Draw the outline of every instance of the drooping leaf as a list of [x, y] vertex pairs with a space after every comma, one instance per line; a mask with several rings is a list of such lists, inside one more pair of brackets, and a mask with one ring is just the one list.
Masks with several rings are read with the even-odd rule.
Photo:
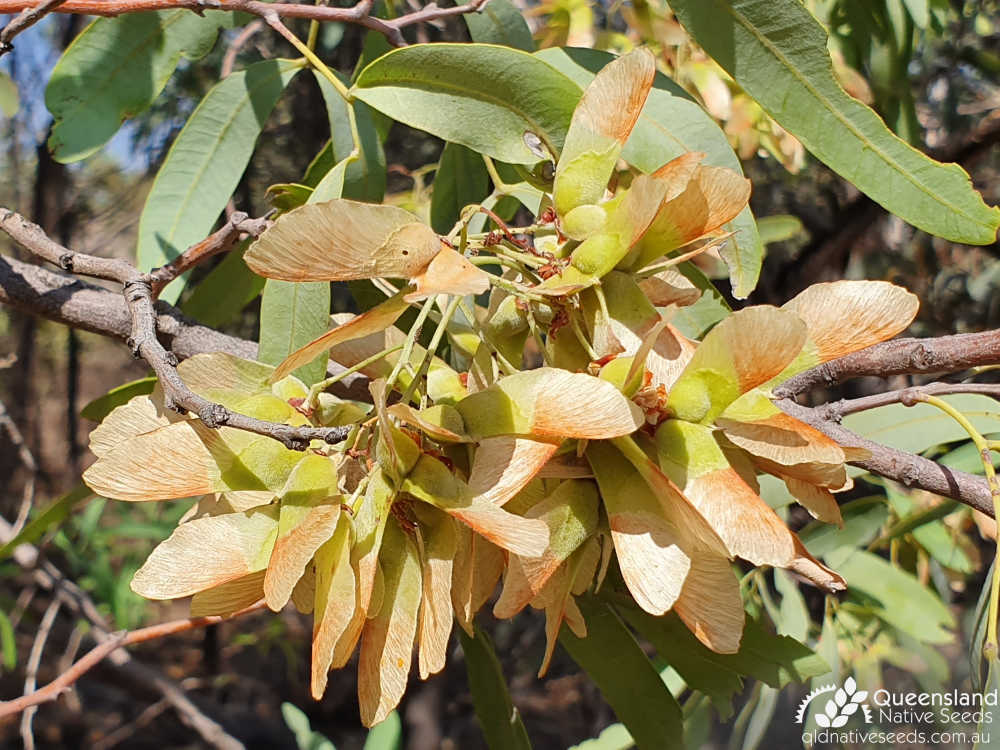
[[856, 595], [861, 594], [877, 616], [891, 625], [925, 643], [946, 643], [952, 641], [953, 635], [950, 630], [955, 627], [955, 619], [947, 607], [935, 593], [921, 584], [913, 575], [893, 565], [884, 559], [866, 551], [841, 547], [826, 554], [825, 559], [842, 573], [849, 586], [849, 591]]
[[462, 145], [455, 143], [446, 143], [438, 167], [435, 173], [430, 211], [430, 223], [434, 230], [443, 236], [452, 230], [462, 210], [466, 205], [480, 202], [486, 198], [489, 192], [489, 177], [481, 156]]
[[531, 32], [520, 10], [507, 0], [493, 0], [475, 13], [467, 13], [462, 16], [469, 30], [473, 42], [503, 45], [533, 53], [535, 46]]
[[458, 630], [465, 660], [469, 683], [477, 718], [490, 750], [530, 750], [531, 744], [517, 708], [512, 703], [502, 668], [491, 641], [484, 631], [476, 627], [474, 637], [462, 630]]
[[238, 249], [231, 250], [226, 256], [198, 285], [181, 306], [183, 312], [206, 326], [217, 327], [229, 322], [245, 307], [263, 291], [265, 280], [249, 270], [243, 259], [246, 245]]
[[[260, 320], [260, 337], [258, 357], [262, 362], [279, 365], [295, 352], [324, 333], [327, 329], [330, 306], [330, 284], [325, 282], [297, 282], [267, 279], [262, 296]], [[326, 358], [318, 356], [323, 352], [317, 351], [314, 357], [297, 364], [295, 372], [305, 383], [312, 384], [326, 376]]]
[[936, 163], [891, 133], [875, 112], [845, 92], [835, 78], [827, 47], [827, 34], [805, 6], [796, 0], [782, 0], [776, 4], [767, 0], [681, 0], [670, 5], [684, 26], [704, 49], [783, 127], [797, 137], [813, 154], [890, 211], [925, 231], [960, 243], [983, 244], [994, 242], [1000, 221], [1000, 210], [988, 207], [972, 187], [968, 174], [957, 165]]
[[5, 117], [10, 118], [14, 117], [18, 112], [20, 105], [20, 101], [18, 87], [11, 77], [5, 73], [0, 73], [0, 111]]
[[[148, 270], [163, 265], [208, 235], [237, 185], [252, 154], [256, 140], [274, 105], [289, 81], [301, 67], [301, 62], [285, 60], [264, 60], [232, 74], [212, 88], [192, 114], [172, 145], [154, 181], [141, 214], [137, 247], [137, 259], [140, 269]], [[172, 303], [176, 300], [182, 285], [176, 280], [161, 292], [160, 298]]]
[[681, 709], [653, 666], [632, 635], [610, 607], [590, 597], [582, 597], [577, 601], [586, 621], [588, 636], [581, 639], [564, 629], [560, 637], [560, 643], [598, 686], [606, 700], [640, 747], [679, 747], [683, 746]]
[[220, 28], [231, 28], [236, 21], [233, 13], [210, 10], [201, 16], [177, 9], [123, 15], [95, 20], [74, 39], [54, 68], [45, 93], [46, 106], [55, 118], [48, 145], [56, 161], [67, 163], [85, 158], [101, 148], [118, 130], [124, 121], [145, 112], [162, 90], [182, 58], [192, 61], [200, 59], [213, 48]]
[[[364, 102], [356, 101], [352, 104], [359, 140], [359, 158], [347, 165], [344, 173], [342, 190], [334, 196], [376, 203], [382, 200], [385, 192], [386, 172], [385, 156], [381, 141], [374, 127], [371, 110]], [[352, 135], [347, 104], [326, 78], [315, 70], [314, 75], [323, 95], [327, 110], [331, 130], [330, 153], [332, 166], [342, 162], [353, 152], [355, 146]], [[342, 82], [347, 85], [348, 81], [342, 78]]]
[[151, 393], [157, 381], [155, 377], [151, 376], [135, 380], [113, 388], [104, 395], [92, 401], [81, 409], [80, 415], [93, 421], [101, 421], [113, 410], [118, 406], [123, 405], [136, 396]]
[[525, 144], [524, 133], [532, 133], [555, 156], [561, 149], [579, 90], [570, 80], [550, 66], [525, 52], [495, 45], [435, 43], [398, 49], [381, 56], [366, 67], [356, 79], [352, 93], [371, 106], [396, 120], [502, 161], [515, 164], [535, 164], [540, 158]]
[[775, 634], [758, 621], [748, 617], [739, 651], [734, 654], [715, 653], [699, 643], [679, 619], [671, 615], [656, 618], [632, 608], [619, 607], [630, 623], [655, 646], [662, 656], [683, 675], [690, 686], [700, 689], [717, 691], [720, 699], [728, 695], [733, 683], [726, 673], [756, 678], [775, 688], [781, 688], [793, 681], [802, 682], [810, 677], [829, 673], [830, 667], [809, 648], [790, 637]]

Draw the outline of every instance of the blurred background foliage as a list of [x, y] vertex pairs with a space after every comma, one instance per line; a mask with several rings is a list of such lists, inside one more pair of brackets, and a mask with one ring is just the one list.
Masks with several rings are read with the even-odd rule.
[[[995, 523], [961, 505], [859, 474], [855, 490], [841, 497], [844, 529], [813, 523], [777, 483], [761, 487], [764, 499], [787, 514], [812, 552], [844, 572], [852, 588], [841, 598], [799, 588], [784, 572], [753, 572], [744, 582], [751, 613], [815, 649], [833, 670], [802, 686], [738, 679], [716, 693], [691, 690], [673, 667], [663, 663], [661, 675], [683, 704], [689, 747], [788, 747], [799, 741], [794, 709], [807, 690], [854, 675], [860, 685], [930, 690], [978, 684], [978, 664], [971, 660], [982, 612], [977, 608], [996, 534]], [[768, 247], [760, 283], [750, 302], [780, 304], [811, 283], [842, 278], [888, 279], [915, 291], [923, 304], [911, 335], [926, 336], [994, 328], [1000, 324], [1000, 247], [968, 247], [932, 237], [890, 216], [812, 157], [690, 39], [665, 2], [560, 0], [494, 0], [487, 8], [521, 45], [595, 47], [620, 54], [642, 44], [656, 52], [660, 66], [720, 123], [753, 183], [752, 207]], [[990, 205], [1000, 202], [1000, 3], [990, 0], [805, 0], [828, 29], [836, 73], [847, 92], [873, 106], [899, 136], [937, 158], [961, 162]], [[149, 110], [128, 122], [107, 147], [82, 162], [66, 166], [53, 161], [45, 146], [51, 123], [40, 85], [84, 21], [54, 15], [22, 36], [0, 65], [0, 121], [6, 147], [0, 151], [0, 202], [31, 216], [66, 245], [103, 254], [132, 255], [143, 200], [167, 149], [200, 99], [216, 81], [238, 29], [226, 30], [207, 57], [182, 64]], [[195, 696], [260, 747], [399, 747], [399, 728], [369, 742], [357, 721], [352, 670], [338, 671], [325, 700], [317, 705], [305, 693], [309, 633], [303, 619], [289, 611], [279, 617], [253, 618], [140, 649], [137, 654], [187, 683]], [[74, 487], [87, 462], [86, 436], [93, 425], [79, 411], [110, 387], [146, 374], [119, 345], [0, 308], [0, 401], [23, 440], [0, 428], [0, 515], [13, 521], [27, 491], [40, 509]], [[129, 590], [130, 576], [186, 510], [186, 505], [111, 503], [76, 493], [58, 523], [45, 523], [36, 544], [123, 629], [184, 615], [183, 607], [145, 602]], [[626, 748], [631, 742], [598, 692], [563, 652], [543, 682], [533, 677], [545, 641], [542, 618], [526, 613], [513, 621], [489, 625], [516, 706], [536, 747]], [[299, 182], [330, 137], [327, 113], [314, 77], [302, 75], [279, 101], [234, 197], [235, 208], [258, 216], [269, 208], [271, 185]], [[411, 690], [400, 709], [408, 748], [481, 747], [462, 661], [451, 658], [445, 672]], [[435, 172], [444, 144], [424, 133], [376, 118], [387, 158], [387, 200], [430, 220]], [[26, 652], [45, 603], [5, 547], [0, 554], [0, 639], [3, 695], [20, 694]], [[109, 709], [100, 716], [75, 714], [73, 701], [44, 709], [37, 733], [43, 747], [89, 747], [114, 726], [137, 720], [145, 704], [126, 689], [85, 679], [80, 694], [99, 697]], [[948, 427], [878, 410], [846, 420], [853, 429], [970, 471], [983, 471], [975, 450]], [[348, 78], [385, 47], [384, 39], [354, 26], [326, 25], [317, 43], [319, 56]], [[190, 747], [190, 735], [166, 714], [154, 717], [119, 742], [122, 747]], [[264, 58], [295, 55], [285, 42], [263, 28], [238, 49], [236, 68]], [[408, 30], [411, 41], [468, 40], [471, 30], [461, 18]], [[256, 337], [259, 287], [246, 307], [212, 323], [239, 336]], [[979, 402], [970, 403], [982, 432], [1000, 434], [1000, 418]], [[725, 268], [709, 259], [703, 267], [726, 293]], [[214, 270], [212, 265], [195, 271], [179, 304]], [[334, 297], [334, 311], [357, 309], [346, 287]], [[840, 391], [849, 397], [870, 392], [874, 383], [860, 379]], [[22, 442], [35, 458], [36, 472], [18, 458]], [[0, 738], [15, 743], [16, 726], [5, 725]], [[480, 39], [492, 32], [485, 22], [473, 30]], [[521, 12], [527, 26], [502, 18]]]

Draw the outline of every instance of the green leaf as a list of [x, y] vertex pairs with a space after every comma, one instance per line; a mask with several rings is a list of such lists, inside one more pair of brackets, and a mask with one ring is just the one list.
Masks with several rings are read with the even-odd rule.
[[[742, 167], [725, 134], [713, 119], [674, 82], [662, 74], [657, 74], [643, 110], [622, 152], [622, 158], [643, 172], [651, 173], [670, 160], [690, 151], [702, 151], [707, 155], [704, 164], [728, 168], [742, 175]], [[751, 211], [747, 207], [727, 227], [734, 232], [735, 251], [729, 251], [725, 260], [729, 266], [734, 295], [742, 299], [752, 291], [758, 279], [763, 256], [763, 247]], [[547, 48], [535, 54], [574, 81], [583, 90], [598, 71], [614, 58], [610, 53], [598, 50], [575, 48]]]
[[463, 15], [471, 37], [474, 42], [502, 45], [530, 52], [534, 52], [535, 46], [531, 32], [520, 11], [508, 0], [492, 0], [478, 12]]
[[220, 28], [231, 28], [235, 22], [234, 13], [209, 11], [202, 18], [186, 10], [161, 11], [125, 14], [118, 17], [97, 19], [75, 38], [55, 66], [45, 93], [46, 105], [55, 119], [48, 145], [56, 161], [67, 163], [80, 160], [96, 152], [118, 131], [124, 121], [143, 113], [158, 96], [182, 58], [195, 61], [208, 53], [214, 45]]
[[701, 298], [692, 305], [677, 308], [671, 323], [685, 335], [691, 338], [700, 339], [711, 328], [730, 314], [732, 310], [725, 298], [699, 268], [690, 262], [684, 262], [677, 268], [683, 275], [703, 292]]
[[814, 155], [884, 207], [920, 229], [953, 241], [974, 244], [992, 244], [1000, 224], [1000, 210], [987, 206], [973, 188], [968, 174], [956, 164], [943, 165], [925, 156], [891, 133], [874, 111], [846, 94], [834, 77], [824, 29], [799, 0], [673, 0], [671, 7], [694, 38], [774, 119], [803, 143]]
[[[977, 740], [974, 745], [974, 750], [983, 750], [1000, 748], [1000, 734], [997, 730], [997, 722], [1000, 722], [1000, 706], [996, 705], [989, 706], [985, 699], [981, 708], [982, 714], [981, 720], [977, 726], [976, 736]], [[996, 696], [1000, 690], [1000, 661], [995, 658], [990, 660], [988, 668], [987, 679], [984, 688], [984, 696], [992, 695]]]
[[340, 198], [345, 188], [345, 179], [349, 164], [346, 160], [337, 163], [325, 174], [308, 197], [305, 203], [317, 203]]
[[[330, 298], [330, 284], [326, 282], [289, 282], [267, 278], [262, 297], [260, 323], [259, 361], [277, 366], [290, 354], [327, 331], [329, 324]], [[309, 386], [325, 377], [327, 356], [319, 356], [312, 362], [297, 369], [293, 373]]]
[[[360, 146], [359, 158], [348, 165], [344, 174], [342, 195], [334, 196], [369, 202], [381, 202], [384, 196], [386, 184], [386, 162], [383, 147], [373, 123], [371, 110], [364, 102], [355, 101], [353, 106]], [[317, 71], [313, 71], [325, 101], [331, 130], [330, 153], [331, 168], [351, 155], [355, 146], [351, 132], [348, 105], [328, 80]], [[346, 86], [349, 82], [345, 77], [340, 78]]]
[[779, 633], [790, 636], [801, 642], [807, 638], [811, 622], [805, 601], [795, 581], [784, 570], [774, 569], [775, 588], [782, 597], [779, 609], [779, 620], [776, 624]]
[[352, 91], [354, 95], [374, 108], [399, 121], [505, 162], [517, 164], [534, 164], [540, 160], [524, 142], [525, 133], [533, 133], [554, 156], [560, 151], [575, 106], [580, 96], [579, 87], [545, 62], [523, 51], [495, 45], [438, 43], [411, 46], [395, 50], [375, 60], [360, 73]]
[[635, 747], [634, 739], [622, 723], [614, 723], [605, 728], [597, 737], [586, 740], [576, 745], [571, 746], [568, 750], [628, 750]]
[[530, 750], [531, 745], [519, 713], [511, 700], [501, 666], [489, 637], [477, 625], [474, 638], [468, 636], [462, 628], [457, 629], [463, 650], [475, 711], [487, 743], [491, 750]]
[[945, 567], [963, 573], [972, 573], [976, 566], [963, 548], [954, 537], [957, 532], [953, 532], [940, 520], [958, 509], [959, 505], [955, 501], [945, 500], [939, 504], [917, 509], [913, 500], [890, 483], [886, 483], [887, 499], [901, 520], [893, 525], [890, 531], [885, 533], [887, 538], [895, 538], [911, 532], [914, 539], [927, 553]]
[[312, 730], [308, 716], [291, 702], [284, 702], [281, 706], [281, 710], [285, 723], [294, 735], [298, 750], [335, 750], [333, 743], [319, 733]]
[[653, 617], [637, 609], [621, 607], [622, 612], [643, 637], [651, 642], [663, 658], [667, 660], [692, 687], [704, 691], [720, 703], [728, 698], [732, 680], [712, 673], [721, 672], [752, 677], [779, 689], [793, 681], [802, 682], [810, 677], [829, 672], [830, 668], [825, 661], [806, 646], [791, 637], [776, 634], [752, 618], [747, 618], [739, 651], [735, 654], [717, 654], [701, 644], [676, 615], [670, 613], [662, 617]]
[[16, 667], [17, 661], [17, 648], [15, 635], [13, 626], [9, 618], [6, 613], [0, 610], [0, 652], [2, 652], [2, 665], [7, 671], [11, 671]]
[[[918, 403], [910, 408], [901, 404], [893, 404], [850, 415], [843, 419], [843, 426], [876, 442], [909, 452], [919, 453], [933, 446], [968, 438], [968, 433], [950, 416], [930, 404]], [[1000, 413], [997, 409], [996, 401], [986, 395], [972, 394], [955, 394], [941, 397], [965, 415], [981, 434], [1000, 431]]]
[[863, 600], [868, 600], [875, 614], [887, 623], [924, 643], [949, 643], [955, 636], [949, 629], [955, 626], [954, 617], [946, 606], [931, 590], [921, 584], [913, 575], [891, 564], [882, 558], [862, 550], [839, 548], [825, 555], [825, 561], [847, 580], [850, 594], [854, 596], [861, 594]]
[[95, 495], [85, 484], [81, 483], [72, 490], [59, 498], [43, 510], [30, 522], [16, 536], [0, 547], [0, 560], [10, 556], [19, 545], [33, 542], [42, 536], [49, 529], [65, 520], [74, 506], [86, 499]]
[[18, 87], [11, 77], [5, 73], [0, 72], [0, 111], [8, 118], [12, 118], [17, 114], [20, 105]]
[[[688, 643], [699, 643], [681, 632], [688, 629], [672, 614], [662, 618], [655, 617], [637, 608], [621, 606], [618, 610], [625, 620], [656, 648], [658, 653], [681, 677], [691, 689], [699, 691], [710, 698], [721, 719], [726, 719], [732, 715], [732, 698], [744, 688], [741, 676], [735, 672], [705, 660], [699, 650], [687, 648]], [[681, 642], [676, 641], [676, 636], [681, 636]]]
[[591, 597], [579, 597], [577, 602], [586, 621], [588, 636], [583, 639], [578, 638], [566, 627], [560, 632], [559, 641], [572, 657], [588, 674], [601, 691], [603, 696], [641, 748], [682, 747], [682, 717], [680, 707], [631, 633], [609, 606]]
[[155, 376], [151, 376], [132, 381], [113, 388], [104, 395], [90, 402], [82, 408], [80, 414], [85, 418], [99, 423], [115, 408], [127, 402], [135, 396], [151, 393], [156, 385], [157, 380]]
[[[138, 266], [143, 269], [155, 268], [176, 257], [209, 234], [237, 185], [250, 158], [260, 131], [289, 80], [301, 67], [301, 61], [265, 60], [232, 74], [211, 89], [192, 114], [171, 147], [148, 195], [140, 220], [137, 253]], [[172, 302], [176, 300], [182, 285], [176, 280], [164, 289], [159, 298]]]
[[888, 509], [883, 496], [871, 496], [851, 501], [840, 507], [845, 526], [841, 530], [835, 526], [819, 521], [812, 522], [799, 533], [799, 537], [812, 555], [822, 557], [840, 548], [851, 549], [865, 546], [875, 539], [888, 517]]
[[793, 215], [779, 214], [756, 219], [762, 242], [766, 245], [777, 242], [786, 241], [795, 237], [804, 232], [802, 221]]
[[446, 143], [434, 179], [430, 213], [431, 227], [440, 234], [447, 234], [459, 218], [462, 209], [467, 205], [473, 203], [481, 203], [489, 193], [489, 177], [484, 163], [480, 155], [459, 144]]
[[392, 711], [383, 721], [371, 728], [366, 739], [363, 750], [400, 750], [402, 746], [402, 723], [397, 711]]
[[249, 270], [242, 258], [249, 243], [242, 243], [240, 247], [231, 251], [197, 286], [191, 295], [181, 306], [182, 312], [209, 327], [217, 327], [231, 321], [244, 307], [261, 294], [265, 283], [264, 279]]

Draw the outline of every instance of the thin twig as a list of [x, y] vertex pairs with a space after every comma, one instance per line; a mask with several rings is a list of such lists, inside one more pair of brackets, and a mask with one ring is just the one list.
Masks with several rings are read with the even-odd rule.
[[[24, 688], [25, 694], [34, 694], [37, 682], [37, 674], [48, 638], [61, 605], [60, 599], [56, 597], [51, 601], [42, 618], [27, 661]], [[21, 720], [20, 731], [25, 750], [34, 750], [34, 739], [32, 729], [33, 718], [38, 709], [34, 704], [25, 710]]]
[[177, 371], [178, 357], [164, 348], [157, 337], [157, 319], [151, 275], [142, 273], [126, 260], [103, 258], [71, 251], [49, 238], [41, 228], [13, 211], [0, 208], [0, 228], [29, 251], [69, 272], [117, 282], [122, 286], [131, 319], [131, 334], [127, 342], [135, 357], [140, 357], [151, 366], [163, 389], [165, 406], [180, 412], [193, 412], [209, 429], [227, 426], [274, 438], [290, 449], [305, 450], [312, 440], [321, 440], [332, 444], [342, 441], [350, 430], [346, 427], [323, 428], [307, 426], [295, 426], [261, 420], [232, 411], [193, 392], [186, 386]]
[[14, 525], [15, 535], [20, 532], [26, 523], [29, 514], [34, 502], [38, 469], [37, 463], [18, 427], [10, 417], [4, 403], [0, 400], [0, 427], [6, 429], [11, 442], [16, 450], [20, 461], [28, 473], [22, 495], [22, 499]]
[[259, 31], [264, 28], [264, 23], [261, 19], [257, 19], [242, 29], [240, 33], [231, 41], [224, 56], [220, 71], [220, 78], [226, 78], [232, 71], [235, 65], [236, 58], [242, 47]]
[[[487, 4], [488, 0], [476, 0], [452, 7], [440, 7], [433, 2], [418, 10], [389, 21], [369, 15], [374, 5], [373, 0], [365, 0], [349, 8], [339, 8], [320, 5], [263, 2], [259, 0], [141, 0], [64, 0], [51, 10], [62, 13], [108, 16], [116, 16], [127, 13], [176, 9], [187, 9], [199, 13], [209, 10], [240, 11], [263, 18], [274, 14], [283, 18], [298, 18], [320, 21], [356, 24], [380, 33], [394, 46], [406, 46], [402, 33], [403, 28], [479, 11]], [[0, 14], [13, 14], [33, 6], [25, 0], [0, 0]]]
[[937, 382], [919, 386], [914, 386], [852, 399], [843, 399], [814, 408], [824, 420], [838, 422], [845, 416], [867, 410], [897, 403], [909, 405], [918, 394], [931, 395], [964, 394], [981, 394], [1000, 400], [1000, 384], [958, 383]]
[[9, 23], [0, 31], [0, 56], [13, 49], [12, 38], [36, 23], [49, 13], [54, 11], [67, 0], [43, 0], [33, 6], [29, 4]]
[[129, 632], [119, 632], [100, 643], [54, 680], [38, 690], [28, 691], [20, 698], [0, 703], [0, 718], [28, 710], [37, 705], [57, 698], [87, 672], [120, 647], [124, 647], [219, 623], [263, 609], [267, 605], [262, 601], [226, 617], [214, 616], [191, 618], [163, 623]]
[[236, 211], [229, 215], [225, 224], [206, 239], [192, 246], [179, 256], [163, 266], [156, 268], [147, 275], [151, 283], [154, 300], [165, 286], [191, 268], [211, 257], [231, 250], [244, 236], [258, 238], [272, 224], [267, 217], [252, 219], [244, 212]]

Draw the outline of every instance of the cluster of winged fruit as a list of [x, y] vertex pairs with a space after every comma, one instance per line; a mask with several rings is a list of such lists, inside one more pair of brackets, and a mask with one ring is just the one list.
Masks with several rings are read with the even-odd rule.
[[[322, 697], [330, 669], [344, 666], [358, 647], [360, 714], [368, 726], [381, 720], [400, 702], [416, 645], [421, 678], [443, 669], [453, 621], [466, 629], [503, 579], [493, 614], [508, 619], [528, 605], [545, 611], [548, 642], [543, 672], [563, 623], [582, 638], [587, 628], [574, 597], [599, 588], [610, 569], [617, 569], [636, 605], [656, 616], [673, 610], [701, 642], [718, 653], [738, 650], [745, 618], [735, 557], [752, 565], [782, 567], [829, 591], [844, 587], [842, 578], [815, 560], [759, 494], [758, 473], [775, 474], [815, 518], [840, 523], [834, 493], [850, 486], [844, 462], [860, 456], [779, 410], [768, 397], [774, 386], [805, 369], [893, 336], [908, 325], [917, 311], [914, 296], [884, 282], [843, 282], [813, 286], [782, 307], [748, 307], [723, 319], [698, 342], [685, 336], [669, 321], [703, 294], [676, 267], [696, 249], [710, 246], [748, 201], [748, 182], [732, 171], [700, 165], [703, 154], [686, 154], [649, 175], [619, 169], [619, 155], [645, 101], [655, 71], [652, 56], [640, 50], [611, 63], [595, 78], [577, 107], [535, 225], [508, 235], [467, 233], [465, 224], [445, 239], [403, 209], [341, 200], [302, 206], [279, 217], [246, 254], [248, 265], [263, 276], [293, 281], [374, 279], [387, 300], [335, 327], [275, 367], [215, 353], [183, 361], [178, 370], [191, 390], [236, 411], [288, 425], [351, 426], [345, 442], [295, 451], [270, 438], [226, 427], [211, 430], [192, 415], [171, 413], [157, 390], [115, 409], [90, 436], [95, 462], [84, 478], [98, 494], [133, 502], [198, 497], [190, 512], [133, 577], [133, 590], [154, 600], [192, 596], [192, 615], [229, 614], [262, 599], [276, 612], [289, 603], [313, 616], [312, 693]], [[290, 374], [321, 355], [367, 376], [372, 404], [342, 400]], [[440, 324], [427, 349], [393, 324], [414, 303]], [[544, 366], [521, 370], [534, 357]], [[490, 291], [487, 305], [472, 297]]]

